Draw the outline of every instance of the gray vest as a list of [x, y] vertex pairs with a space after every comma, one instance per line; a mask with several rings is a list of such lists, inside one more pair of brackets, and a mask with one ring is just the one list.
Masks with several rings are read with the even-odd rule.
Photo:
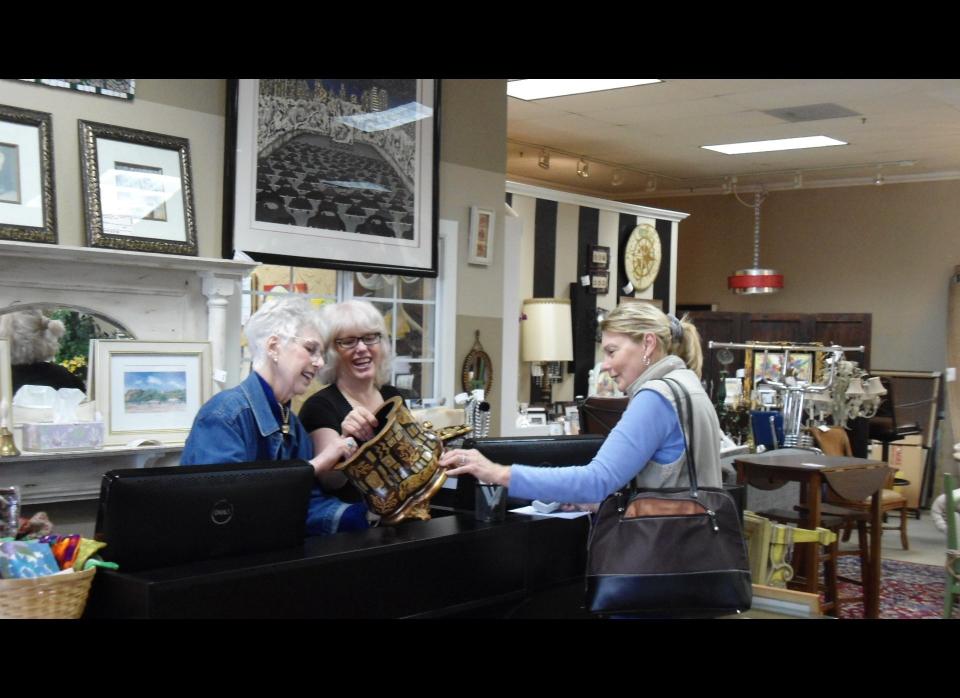
[[[721, 488], [720, 445], [721, 431], [715, 410], [697, 375], [687, 368], [681, 357], [670, 355], [648, 367], [636, 381], [627, 388], [631, 399], [641, 390], [654, 390], [666, 398], [677, 412], [685, 436], [688, 440], [686, 399], [681, 395], [684, 404], [682, 411], [678, 410], [670, 386], [661, 379], [668, 377], [680, 384], [690, 393], [693, 410], [693, 441], [689, 444], [696, 466], [698, 486]], [[646, 488], [660, 488], [681, 487], [689, 484], [685, 451], [676, 461], [666, 464], [660, 464], [650, 461], [636, 477], [636, 486]]]

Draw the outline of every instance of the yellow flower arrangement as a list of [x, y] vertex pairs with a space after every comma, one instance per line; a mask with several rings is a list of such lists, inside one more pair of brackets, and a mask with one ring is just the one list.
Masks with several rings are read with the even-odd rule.
[[61, 365], [73, 374], [77, 374], [81, 373], [81, 370], [87, 366], [87, 358], [79, 355], [72, 358], [60, 362]]

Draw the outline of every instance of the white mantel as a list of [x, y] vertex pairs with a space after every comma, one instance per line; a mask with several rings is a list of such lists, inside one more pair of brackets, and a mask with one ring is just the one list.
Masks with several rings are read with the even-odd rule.
[[0, 241], [0, 311], [31, 303], [47, 303], [85, 308], [115, 319], [140, 340], [197, 341], [208, 340], [212, 344], [215, 391], [238, 384], [240, 367], [240, 282], [258, 263], [141, 252], [8, 241]]
[[[139, 340], [211, 341], [215, 391], [240, 382], [241, 280], [258, 264], [219, 259], [20, 242], [0, 241], [0, 311], [35, 303], [47, 303], [90, 310], [116, 320]], [[28, 454], [0, 461], [0, 481], [18, 486], [25, 506], [97, 499], [103, 472], [111, 469], [179, 464], [180, 446], [147, 446], [138, 448], [106, 448], [98, 451]], [[87, 527], [92, 531], [92, 521], [82, 524]]]

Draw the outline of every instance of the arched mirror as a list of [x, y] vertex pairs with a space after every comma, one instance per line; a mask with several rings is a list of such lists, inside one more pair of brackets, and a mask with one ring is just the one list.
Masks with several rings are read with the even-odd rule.
[[[87, 385], [89, 361], [89, 344], [91, 339], [136, 339], [122, 323], [102, 313], [81, 306], [64, 306], [47, 303], [26, 303], [0, 309], [0, 337], [10, 340], [12, 379], [14, 393], [22, 384], [40, 384], [55, 387], [78, 387]], [[24, 328], [42, 327], [42, 323], [16, 323], [10, 313], [41, 313], [45, 318], [62, 323], [65, 330], [57, 343], [55, 337], [48, 336], [45, 343]], [[74, 386], [65, 372], [69, 373], [80, 382]]]
[[493, 380], [493, 365], [489, 356], [484, 350], [479, 340], [479, 331], [475, 331], [475, 341], [473, 347], [464, 360], [462, 370], [462, 390], [469, 391], [480, 388], [485, 391], [485, 395], [489, 396]]

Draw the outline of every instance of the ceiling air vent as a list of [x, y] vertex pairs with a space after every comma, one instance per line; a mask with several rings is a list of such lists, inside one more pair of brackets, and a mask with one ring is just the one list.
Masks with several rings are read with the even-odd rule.
[[862, 116], [857, 112], [853, 111], [834, 103], [823, 103], [817, 104], [796, 106], [762, 111], [764, 113], [787, 122], [795, 123], [854, 116]]

